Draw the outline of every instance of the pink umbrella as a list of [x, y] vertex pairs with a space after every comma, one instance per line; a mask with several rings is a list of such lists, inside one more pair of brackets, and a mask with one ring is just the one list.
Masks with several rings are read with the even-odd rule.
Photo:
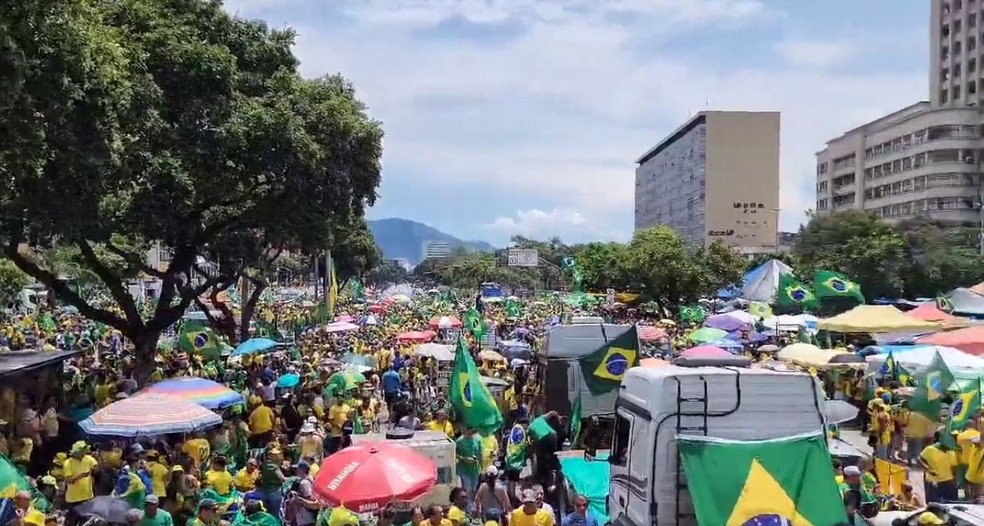
[[443, 329], [458, 328], [462, 327], [462, 322], [457, 318], [453, 316], [438, 316], [432, 318], [429, 324], [432, 329]]
[[725, 358], [730, 358], [734, 356], [728, 351], [712, 345], [703, 345], [688, 349], [680, 353], [679, 358], [692, 359]]
[[341, 314], [335, 318], [334, 322], [350, 322], [354, 321], [354, 317], [348, 314]]
[[326, 326], [326, 331], [330, 333], [353, 331], [360, 329], [360, 326], [349, 322], [334, 322]]

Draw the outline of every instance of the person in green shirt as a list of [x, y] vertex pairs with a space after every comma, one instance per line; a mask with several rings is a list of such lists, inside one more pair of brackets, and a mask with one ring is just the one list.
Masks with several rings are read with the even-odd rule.
[[172, 516], [166, 511], [159, 508], [159, 497], [153, 494], [149, 494], [145, 497], [144, 514], [138, 526], [174, 526]]
[[480, 465], [482, 453], [482, 445], [481, 440], [475, 433], [475, 428], [466, 428], [462, 434], [456, 441], [457, 473], [461, 479], [462, 487], [465, 490], [469, 511], [475, 496], [479, 481]]

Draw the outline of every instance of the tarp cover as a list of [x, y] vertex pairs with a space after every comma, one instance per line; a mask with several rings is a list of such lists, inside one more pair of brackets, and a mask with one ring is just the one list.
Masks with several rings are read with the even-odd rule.
[[923, 321], [907, 315], [892, 306], [866, 305], [860, 305], [850, 310], [830, 318], [823, 319], [818, 322], [818, 329], [844, 333], [897, 333], [907, 331], [931, 330], [940, 328], [940, 323]]
[[599, 452], [593, 461], [585, 461], [582, 455], [561, 457], [560, 461], [562, 473], [576, 494], [584, 496], [588, 500], [590, 513], [596, 518], [599, 524], [608, 524], [608, 518], [606, 512], [606, 502], [609, 492], [610, 465], [607, 461], [608, 452]]
[[748, 272], [742, 279], [741, 298], [751, 301], [758, 301], [768, 303], [772, 302], [778, 287], [779, 279], [782, 274], [793, 274], [792, 268], [778, 259], [772, 259]]
[[984, 316], [984, 296], [978, 294], [967, 288], [957, 288], [946, 294], [946, 298], [952, 306], [954, 313], [977, 316]]

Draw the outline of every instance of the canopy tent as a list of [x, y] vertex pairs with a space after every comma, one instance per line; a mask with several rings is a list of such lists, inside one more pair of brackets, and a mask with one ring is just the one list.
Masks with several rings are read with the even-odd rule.
[[771, 259], [745, 274], [742, 280], [741, 297], [749, 301], [772, 302], [778, 287], [780, 276], [784, 274], [792, 274], [793, 270], [790, 266], [776, 259]]
[[860, 305], [850, 310], [830, 318], [821, 319], [818, 323], [818, 329], [846, 333], [897, 333], [907, 331], [933, 330], [941, 327], [938, 323], [921, 320], [908, 316], [892, 306], [866, 305]]
[[782, 315], [765, 318], [762, 322], [769, 332], [783, 331], [788, 332], [797, 332], [801, 327], [805, 328], [809, 331], [815, 332], [817, 327], [818, 318], [809, 314], [800, 314], [798, 315]]
[[925, 321], [938, 322], [945, 328], [951, 328], [964, 327], [968, 325], [967, 320], [949, 314], [941, 310], [933, 303], [923, 303], [914, 309], [906, 312], [906, 315]]
[[952, 312], [963, 315], [976, 316], [984, 316], [984, 296], [966, 288], [956, 288], [945, 295], [945, 297], [952, 307]]
[[921, 337], [916, 340], [916, 344], [921, 345], [935, 345], [951, 347], [975, 356], [979, 356], [984, 355], [984, 326], [973, 326], [967, 328], [933, 334]]
[[981, 295], [984, 295], [984, 282], [982, 282], [969, 288], [970, 291]]
[[[951, 347], [926, 345], [913, 347], [911, 351], [899, 353], [892, 352], [893, 360], [905, 368], [912, 374], [918, 374], [928, 369], [938, 353], [951, 372], [958, 377], [979, 376], [984, 369], [984, 358], [971, 355]], [[869, 371], [879, 369], [889, 355], [885, 354], [875, 354], [865, 357]]]

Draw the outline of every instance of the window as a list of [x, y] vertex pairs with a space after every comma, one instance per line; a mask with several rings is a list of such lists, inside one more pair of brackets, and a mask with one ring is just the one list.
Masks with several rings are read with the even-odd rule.
[[959, 34], [961, 31], [961, 19], [957, 19], [953, 21], [953, 30], [954, 34]]
[[961, 86], [959, 85], [954, 85], [952, 91], [952, 95], [954, 100], [959, 100], [961, 96]]
[[[953, 72], [953, 77], [956, 78], [960, 78], [962, 74], [962, 65], [959, 63], [955, 64], [954, 63]], [[955, 99], [958, 95], [954, 95]]]
[[949, 82], [950, 78], [950, 72], [948, 67], [945, 67], [941, 69], [940, 76], [940, 81], [946, 83], [944, 82]]
[[976, 81], [972, 80], [968, 82], [967, 87], [967, 91], [968, 95], [977, 94]]
[[977, 67], [977, 62], [976, 58], [972, 58], [968, 60], [967, 69], [968, 69], [968, 73], [972, 73], [976, 72]]
[[623, 466], [627, 465], [631, 426], [632, 422], [629, 418], [617, 412], [612, 447], [612, 455], [609, 461], [610, 465]]
[[968, 16], [968, 27], [971, 28], [976, 27], [977, 23], [977, 13], [975, 12], [971, 12]]
[[953, 54], [956, 55], [960, 55], [962, 51], [962, 45], [960, 41], [958, 41], [953, 43]]
[[943, 24], [942, 28], [941, 29], [941, 36], [947, 39], [950, 35], [950, 28], [949, 24]]

